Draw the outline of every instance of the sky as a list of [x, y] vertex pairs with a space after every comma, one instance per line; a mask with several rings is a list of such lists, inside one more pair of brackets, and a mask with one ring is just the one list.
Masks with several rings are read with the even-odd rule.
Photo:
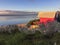
[[0, 0], [0, 10], [12, 10], [25, 11], [55, 11], [60, 10], [60, 0]]

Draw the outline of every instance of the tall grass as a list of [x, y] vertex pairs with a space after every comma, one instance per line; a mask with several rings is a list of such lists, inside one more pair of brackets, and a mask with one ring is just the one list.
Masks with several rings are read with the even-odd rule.
[[[1, 26], [0, 28], [1, 32], [0, 30], [0, 45], [54, 45], [55, 41], [57, 45], [60, 45], [60, 31], [59, 33], [60, 27], [60, 23], [56, 22], [47, 22], [47, 24], [46, 25], [42, 24], [40, 24], [40, 26], [38, 30], [35, 30], [35, 28], [32, 32], [32, 30], [28, 30], [27, 27], [22, 27], [24, 28], [20, 27], [16, 26], [18, 25], [12, 25], [14, 26], [10, 25], [5, 27], [3, 25], [4, 29], [1, 30]], [[3, 30], [3, 31], [2, 32], [2, 30]], [[45, 32], [44, 33], [44, 31], [45, 31]]]

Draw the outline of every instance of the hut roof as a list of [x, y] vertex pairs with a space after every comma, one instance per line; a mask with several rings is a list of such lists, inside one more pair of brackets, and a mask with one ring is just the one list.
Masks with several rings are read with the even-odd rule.
[[38, 17], [43, 18], [54, 18], [55, 17], [55, 13], [57, 12], [39, 12], [38, 15]]

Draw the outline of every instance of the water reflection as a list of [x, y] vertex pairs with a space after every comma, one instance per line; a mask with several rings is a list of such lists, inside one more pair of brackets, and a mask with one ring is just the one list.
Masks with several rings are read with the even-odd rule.
[[26, 23], [30, 21], [31, 20], [36, 18], [36, 16], [26, 16], [28, 17], [24, 16], [0, 16], [0, 25], [4, 25], [13, 24], [17, 24]]

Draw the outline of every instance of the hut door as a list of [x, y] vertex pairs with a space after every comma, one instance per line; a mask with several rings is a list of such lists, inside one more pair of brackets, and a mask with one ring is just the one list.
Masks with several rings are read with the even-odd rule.
[[58, 14], [58, 16], [57, 21], [60, 22], [60, 14]]
[[60, 22], [60, 14], [59, 13], [55, 15], [55, 20], [58, 22]]

